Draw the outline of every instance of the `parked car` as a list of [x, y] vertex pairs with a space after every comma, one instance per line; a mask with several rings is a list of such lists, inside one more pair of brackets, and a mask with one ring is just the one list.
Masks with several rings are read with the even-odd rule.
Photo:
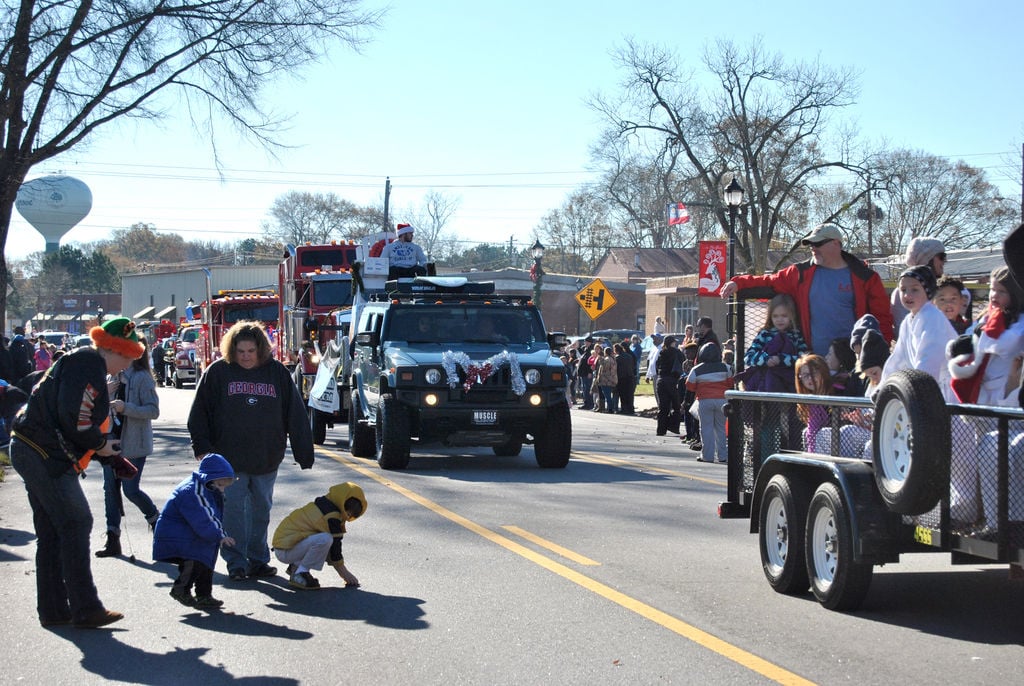
[[41, 332], [37, 332], [37, 336], [43, 339], [48, 343], [55, 346], [59, 349], [64, 349], [66, 341], [68, 340], [69, 334], [65, 332], [48, 330]]
[[605, 329], [601, 330], [596, 330], [589, 333], [584, 337], [591, 336], [599, 340], [604, 340], [611, 344], [619, 343], [623, 341], [627, 341], [634, 335], [643, 336], [643, 332], [638, 330], [618, 329]]

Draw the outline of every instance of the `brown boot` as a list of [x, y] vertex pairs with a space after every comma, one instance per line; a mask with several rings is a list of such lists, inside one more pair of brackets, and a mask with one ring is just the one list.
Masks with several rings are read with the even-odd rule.
[[100, 558], [109, 557], [116, 557], [121, 555], [122, 551], [120, 541], [120, 536], [118, 532], [107, 531], [106, 536], [106, 543], [104, 548], [95, 552], [95, 556]]

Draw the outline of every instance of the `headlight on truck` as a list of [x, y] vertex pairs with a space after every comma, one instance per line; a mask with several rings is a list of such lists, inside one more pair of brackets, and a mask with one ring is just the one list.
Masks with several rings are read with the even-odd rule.
[[438, 385], [441, 381], [441, 371], [435, 368], [428, 368], [425, 373], [425, 379], [428, 384], [433, 385]]
[[533, 385], [540, 383], [541, 379], [541, 372], [537, 369], [528, 369], [525, 373], [525, 379], [528, 384]]

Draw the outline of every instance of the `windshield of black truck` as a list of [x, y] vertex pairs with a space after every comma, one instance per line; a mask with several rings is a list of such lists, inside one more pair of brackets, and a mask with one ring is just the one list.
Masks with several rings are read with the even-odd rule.
[[483, 343], [517, 345], [546, 344], [546, 334], [535, 310], [489, 306], [427, 306], [393, 310], [388, 331], [384, 333], [388, 340], [401, 340], [411, 343]]

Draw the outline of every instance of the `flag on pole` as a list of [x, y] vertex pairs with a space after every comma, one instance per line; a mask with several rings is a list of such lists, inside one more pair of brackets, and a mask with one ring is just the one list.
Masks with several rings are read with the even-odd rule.
[[689, 212], [684, 203], [671, 203], [667, 205], [668, 215], [668, 224], [669, 226], [687, 223], [690, 218]]

